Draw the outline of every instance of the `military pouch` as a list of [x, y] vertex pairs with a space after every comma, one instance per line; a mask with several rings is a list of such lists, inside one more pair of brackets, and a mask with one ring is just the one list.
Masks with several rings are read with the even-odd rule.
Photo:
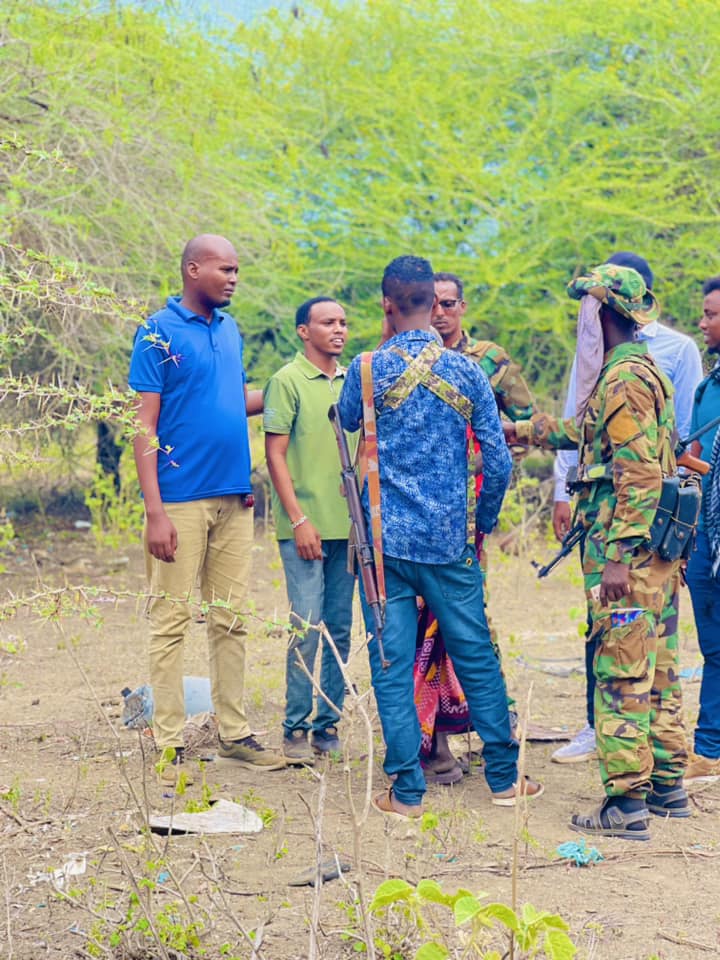
[[694, 476], [687, 477], [672, 477], [663, 479], [660, 501], [650, 531], [649, 551], [657, 553], [664, 561], [670, 562], [689, 558], [694, 541], [701, 504], [701, 490], [699, 480]]
[[662, 559], [669, 561], [680, 559], [688, 559], [693, 547], [701, 505], [701, 489], [699, 481], [695, 476], [681, 479], [678, 490], [677, 503], [672, 520], [658, 552]]
[[680, 482], [680, 476], [663, 478], [660, 497], [654, 518], [650, 528], [650, 539], [647, 547], [650, 552], [657, 553], [667, 533], [677, 505]]

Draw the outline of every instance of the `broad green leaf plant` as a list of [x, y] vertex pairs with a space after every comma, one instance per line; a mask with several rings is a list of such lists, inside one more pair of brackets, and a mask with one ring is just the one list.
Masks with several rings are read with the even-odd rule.
[[[498, 960], [507, 954], [508, 942], [512, 943], [515, 960], [524, 960], [541, 956], [551, 960], [573, 960], [577, 951], [567, 932], [569, 925], [558, 915], [536, 910], [531, 904], [524, 904], [518, 913], [503, 903], [484, 902], [488, 894], [474, 894], [461, 888], [453, 894], [446, 893], [437, 881], [425, 879], [414, 886], [401, 879], [393, 878], [382, 883], [375, 892], [370, 908], [377, 918], [376, 938], [380, 952], [392, 957], [392, 940], [396, 933], [399, 918], [406, 940], [408, 926], [415, 928], [417, 939], [422, 941], [413, 954], [415, 960], [445, 960], [452, 957], [475, 957], [484, 960]], [[494, 949], [499, 941], [501, 949]]]

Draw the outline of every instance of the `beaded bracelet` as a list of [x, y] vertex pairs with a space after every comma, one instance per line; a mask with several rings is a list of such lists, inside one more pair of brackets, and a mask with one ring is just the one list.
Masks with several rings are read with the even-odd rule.
[[291, 522], [291, 526], [292, 530], [294, 530], [307, 521], [307, 517], [303, 515], [299, 519], [294, 522]]

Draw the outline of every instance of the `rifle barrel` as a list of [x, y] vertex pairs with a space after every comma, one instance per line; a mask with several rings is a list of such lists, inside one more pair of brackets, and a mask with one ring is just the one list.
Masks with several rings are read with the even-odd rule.
[[369, 539], [356, 475], [341, 422], [337, 405], [332, 403], [328, 412], [328, 417], [331, 422], [335, 433], [341, 465], [341, 477], [351, 523], [352, 541], [359, 574], [367, 603], [371, 610], [375, 627], [374, 632], [383, 669], [391, 665], [385, 656], [382, 640], [384, 625], [384, 609], [379, 595], [373, 550]]
[[584, 526], [578, 523], [567, 533], [563, 539], [559, 550], [549, 563], [538, 569], [538, 578], [543, 578], [549, 574], [564, 558], [570, 554], [576, 545], [584, 539], [586, 532]]
[[685, 438], [679, 441], [675, 449], [676, 457], [681, 455], [692, 442], [714, 427], [720, 424], [720, 416], [712, 419], [693, 432]]

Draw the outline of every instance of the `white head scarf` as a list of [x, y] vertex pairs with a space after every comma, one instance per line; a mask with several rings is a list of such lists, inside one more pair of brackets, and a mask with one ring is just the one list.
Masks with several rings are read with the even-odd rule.
[[604, 352], [604, 341], [600, 317], [601, 301], [589, 294], [581, 297], [577, 325], [576, 370], [576, 421], [579, 427], [584, 419], [590, 397], [598, 381], [603, 364]]

